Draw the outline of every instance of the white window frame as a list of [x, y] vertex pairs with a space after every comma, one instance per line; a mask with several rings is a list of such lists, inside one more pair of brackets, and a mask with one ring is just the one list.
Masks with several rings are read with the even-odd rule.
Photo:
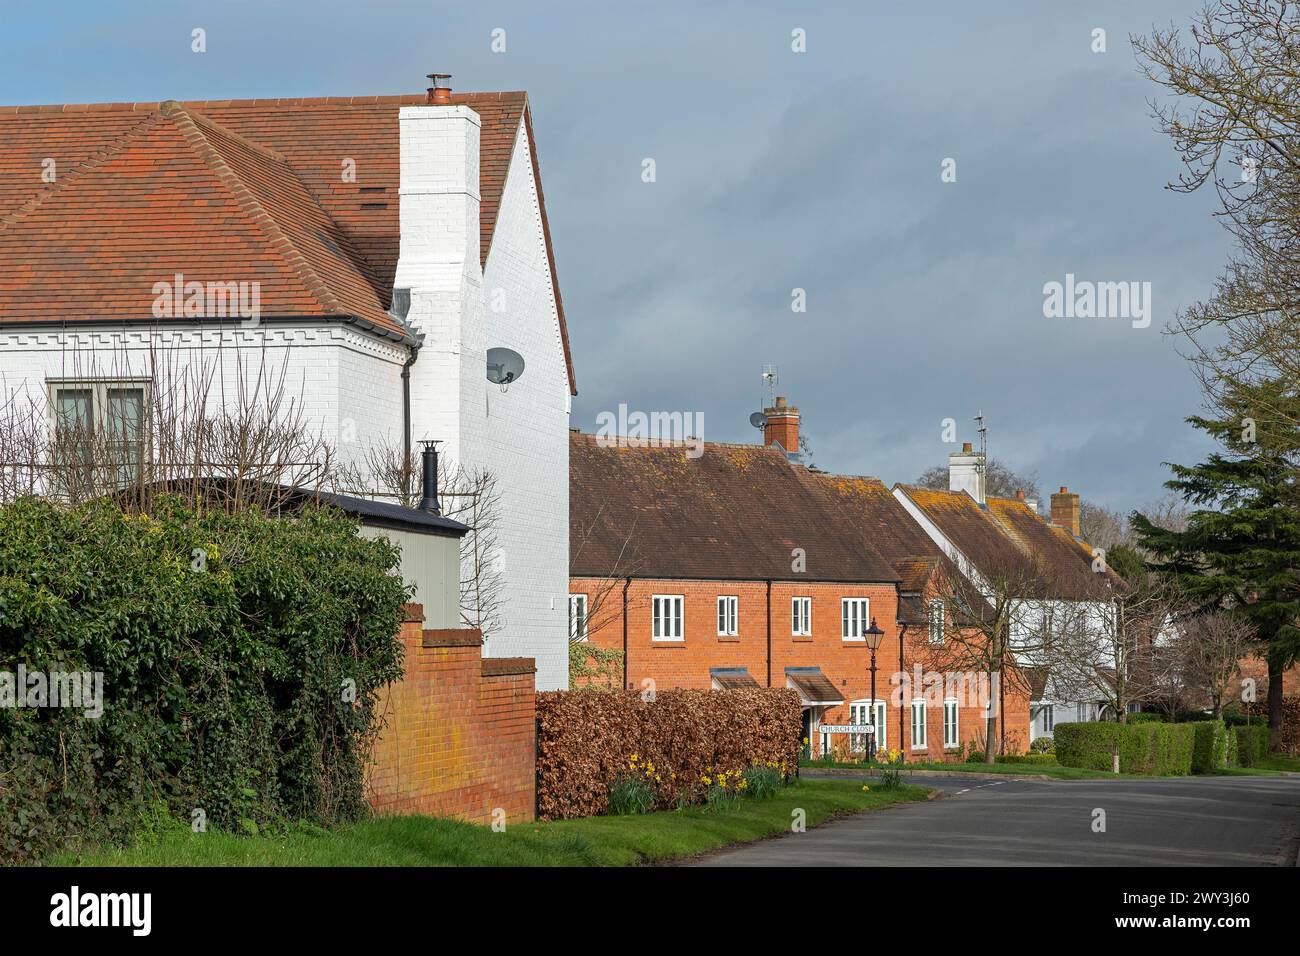
[[[684, 594], [657, 594], [652, 596], [652, 640], [680, 642], [684, 640]], [[667, 624], [666, 628], [660, 625]]]
[[1049, 734], [1054, 732], [1054, 705], [1049, 703], [1042, 706], [1041, 711], [1043, 727], [1045, 733]]
[[[109, 393], [117, 390], [140, 391], [141, 401], [139, 433], [133, 441], [119, 441], [120, 446], [139, 445], [139, 450], [133, 463], [124, 463], [123, 467], [152, 460], [151, 423], [150, 419], [152, 379], [137, 377], [55, 377], [46, 379], [50, 433], [53, 443], [57, 445], [60, 422], [58, 404], [59, 394], [64, 391], [82, 391], [90, 393], [90, 440], [94, 449], [107, 441]], [[86, 467], [96, 469], [107, 467], [109, 463], [98, 461], [88, 462]], [[123, 485], [136, 480], [136, 475], [129, 475], [123, 479]], [[56, 473], [55, 486], [62, 484], [60, 478]]]
[[[928, 732], [925, 700], [921, 698], [914, 698], [911, 702], [911, 751], [928, 750]], [[921, 743], [916, 743], [919, 738]]]
[[792, 598], [792, 636], [811, 636], [812, 632], [811, 625], [811, 598], [797, 596]]
[[[848, 597], [841, 600], [842, 640], [848, 642], [865, 642], [865, 633], [870, 625], [870, 602], [868, 597]], [[859, 608], [862, 613], [858, 615]]]
[[[589, 605], [587, 593], [569, 593], [569, 633], [571, 641], [582, 643], [588, 641], [588, 628], [589, 620], [588, 609]], [[575, 620], [581, 620], [581, 633], [575, 633]], [[580, 619], [575, 613], [575, 608], [581, 606]]]
[[[880, 699], [862, 699], [851, 702], [850, 707], [850, 724], [872, 723], [872, 720], [863, 720], [874, 711], [874, 724], [876, 728], [876, 749], [887, 749], [886, 702]], [[856, 739], [865, 736], [854, 734], [850, 736], [851, 747], [855, 749], [861, 748], [865, 749], [866, 739]]]
[[959, 700], [955, 698], [948, 698], [943, 701], [944, 725], [943, 744], [945, 749], [960, 747], [959, 708]]
[[733, 637], [738, 635], [738, 596], [722, 595], [717, 598], [718, 613], [717, 618], [718, 628], [717, 632], [718, 636]]
[[942, 645], [945, 640], [946, 612], [945, 604], [942, 599], [936, 598], [930, 601], [928, 607], [929, 612], [928, 625], [928, 637], [931, 645]]

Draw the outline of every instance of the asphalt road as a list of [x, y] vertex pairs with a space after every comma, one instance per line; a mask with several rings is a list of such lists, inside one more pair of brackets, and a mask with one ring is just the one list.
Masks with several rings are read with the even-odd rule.
[[[1212, 777], [1135, 780], [1058, 781], [916, 776], [908, 781], [944, 791], [938, 799], [854, 816], [819, 827], [699, 859], [697, 866], [1218, 866], [1295, 865], [1300, 838], [1300, 777]], [[1095, 810], [1104, 810], [1105, 832], [1094, 832]]]

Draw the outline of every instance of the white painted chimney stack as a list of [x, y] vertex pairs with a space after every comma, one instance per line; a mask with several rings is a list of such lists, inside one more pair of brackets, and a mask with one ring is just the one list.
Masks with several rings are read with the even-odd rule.
[[949, 491], [964, 491], [980, 505], [985, 505], [985, 466], [984, 455], [980, 452], [974, 452], [971, 443], [964, 443], [961, 451], [951, 453], [949, 457]]
[[425, 340], [411, 372], [411, 423], [413, 440], [442, 439], [452, 462], [466, 461], [465, 423], [479, 417], [484, 401], [486, 355], [480, 248], [480, 118], [469, 106], [449, 104], [450, 90], [443, 85], [428, 97], [437, 105], [407, 106], [399, 109], [400, 177], [400, 252], [393, 287], [412, 290], [407, 322]]

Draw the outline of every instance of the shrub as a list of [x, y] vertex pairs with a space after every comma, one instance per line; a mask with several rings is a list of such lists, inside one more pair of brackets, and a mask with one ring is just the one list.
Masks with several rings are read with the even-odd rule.
[[365, 815], [364, 771], [378, 725], [375, 709], [379, 688], [402, 675], [401, 617], [407, 590], [395, 572], [401, 555], [390, 542], [359, 537], [356, 523], [336, 511], [308, 509], [295, 518], [271, 518], [257, 512], [194, 512], [175, 499], [160, 497], [148, 515], [131, 514], [102, 499], [71, 510], [30, 498], [0, 508], [0, 670], [102, 672], [103, 714], [95, 720], [68, 708], [0, 708], [0, 766], [15, 770], [0, 782], [0, 859], [25, 860], [76, 842], [124, 839], [159, 800], [187, 822], [196, 807], [214, 828], [243, 831], [287, 817], [327, 825]]
[[657, 809], [706, 801], [708, 785], [702, 779], [724, 773], [742, 783], [744, 771], [756, 764], [773, 765], [782, 778], [797, 771], [801, 738], [800, 701], [795, 691], [784, 689], [721, 690], [662, 690], [651, 701], [634, 692], [551, 691], [537, 694], [538, 745], [537, 772], [538, 816], [544, 820], [599, 815], [608, 808], [609, 782], [629, 770], [633, 755], [640, 765], [655, 768], [647, 781], [654, 791]]
[[1192, 724], [1194, 735], [1194, 745], [1191, 772], [1197, 774], [1206, 774], [1227, 766], [1228, 744], [1228, 730], [1221, 721], [1205, 721]]
[[1040, 736], [1032, 741], [1030, 747], [1031, 752], [1040, 754], [1050, 752], [1054, 750], [1054, 742], [1052, 737], [1046, 736]]
[[1252, 726], [1239, 726], [1234, 728], [1237, 742], [1237, 758], [1239, 766], [1244, 768], [1253, 766], [1268, 753], [1269, 731], [1267, 725], [1256, 724]]
[[633, 774], [618, 775], [610, 785], [608, 799], [608, 812], [612, 815], [630, 815], [647, 813], [653, 808], [655, 801], [654, 791], [640, 776]]
[[[1300, 755], [1300, 696], [1284, 697], [1282, 705], [1282, 718], [1280, 752], [1288, 754]], [[1255, 722], [1267, 724], [1269, 717], [1269, 699], [1265, 697], [1259, 701], [1245, 705], [1245, 710]], [[1266, 753], [1268, 748], [1261, 753]]]
[[1163, 714], [1155, 712], [1140, 712], [1127, 715], [1127, 720], [1129, 724], [1142, 723], [1164, 723], [1168, 722], [1167, 717]]
[[1118, 752], [1121, 772], [1144, 774], [1186, 774], [1191, 772], [1192, 758], [1195, 737], [1193, 725], [1156, 723], [1120, 724], [1111, 722], [1059, 723], [1054, 730], [1057, 762], [1061, 765], [1103, 771], [1113, 771], [1113, 755]]

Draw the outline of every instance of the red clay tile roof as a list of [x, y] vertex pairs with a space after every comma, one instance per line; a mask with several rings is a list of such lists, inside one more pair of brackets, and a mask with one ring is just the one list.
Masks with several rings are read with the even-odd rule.
[[1010, 573], [1017, 567], [1023, 581], [1037, 581], [1046, 596], [1069, 600], [1108, 600], [1126, 587], [1113, 572], [1093, 573], [1091, 549], [1074, 539], [1069, 533], [1042, 520], [1021, 501], [1013, 499], [989, 498], [987, 509], [981, 507], [965, 491], [948, 491], [900, 485], [905, 494], [983, 574], [990, 574], [995, 567]]
[[[140, 296], [145, 307], [152, 303], [152, 282], [178, 271], [200, 282], [222, 254], [233, 254], [215, 280], [225, 281], [251, 270], [263, 283], [263, 313], [269, 316], [349, 310], [378, 324], [385, 323], [399, 248], [399, 107], [426, 103], [423, 94], [407, 96], [201, 101], [179, 104], [135, 103], [0, 108], [0, 238], [43, 201], [65, 192], [40, 218], [59, 240], [76, 240], [42, 276], [35, 271], [40, 260], [24, 262], [17, 283], [0, 282], [0, 322], [56, 313], [62, 319], [125, 316], [125, 296]], [[510, 160], [522, 122], [537, 173], [539, 169], [526, 93], [453, 93], [452, 103], [468, 106], [480, 115], [481, 262], [486, 264]], [[551, 271], [571, 391], [576, 391], [566, 324], [551, 254]], [[142, 263], [153, 262], [152, 278], [142, 295], [134, 290]], [[546, 251], [553, 252], [539, 175], [538, 194]], [[45, 185], [41, 176], [46, 158], [55, 160], [59, 183]], [[268, 233], [278, 227], [290, 249], [271, 236], [254, 241], [253, 225]], [[126, 175], [121, 199], [111, 193], [108, 175]], [[343, 182], [343, 160], [356, 161], [356, 182]], [[91, 291], [110, 292], [105, 310]], [[177, 124], [193, 125], [198, 140]], [[7, 252], [22, 241], [9, 240]]]
[[858, 539], [888, 562], [901, 580], [900, 589], [910, 592], [923, 590], [943, 557], [941, 550], [907, 513], [882, 482], [872, 477], [837, 475], [797, 468], [805, 484], [823, 503], [824, 507], [840, 516], [852, 528]]
[[[900, 576], [861, 532], [862, 525], [807, 479], [807, 470], [791, 464], [780, 450], [753, 445], [705, 444], [702, 456], [691, 459], [683, 447], [603, 447], [593, 435], [570, 433], [570, 568], [572, 576], [666, 578], [895, 582]], [[792, 571], [792, 549], [805, 550], [806, 572]]]

